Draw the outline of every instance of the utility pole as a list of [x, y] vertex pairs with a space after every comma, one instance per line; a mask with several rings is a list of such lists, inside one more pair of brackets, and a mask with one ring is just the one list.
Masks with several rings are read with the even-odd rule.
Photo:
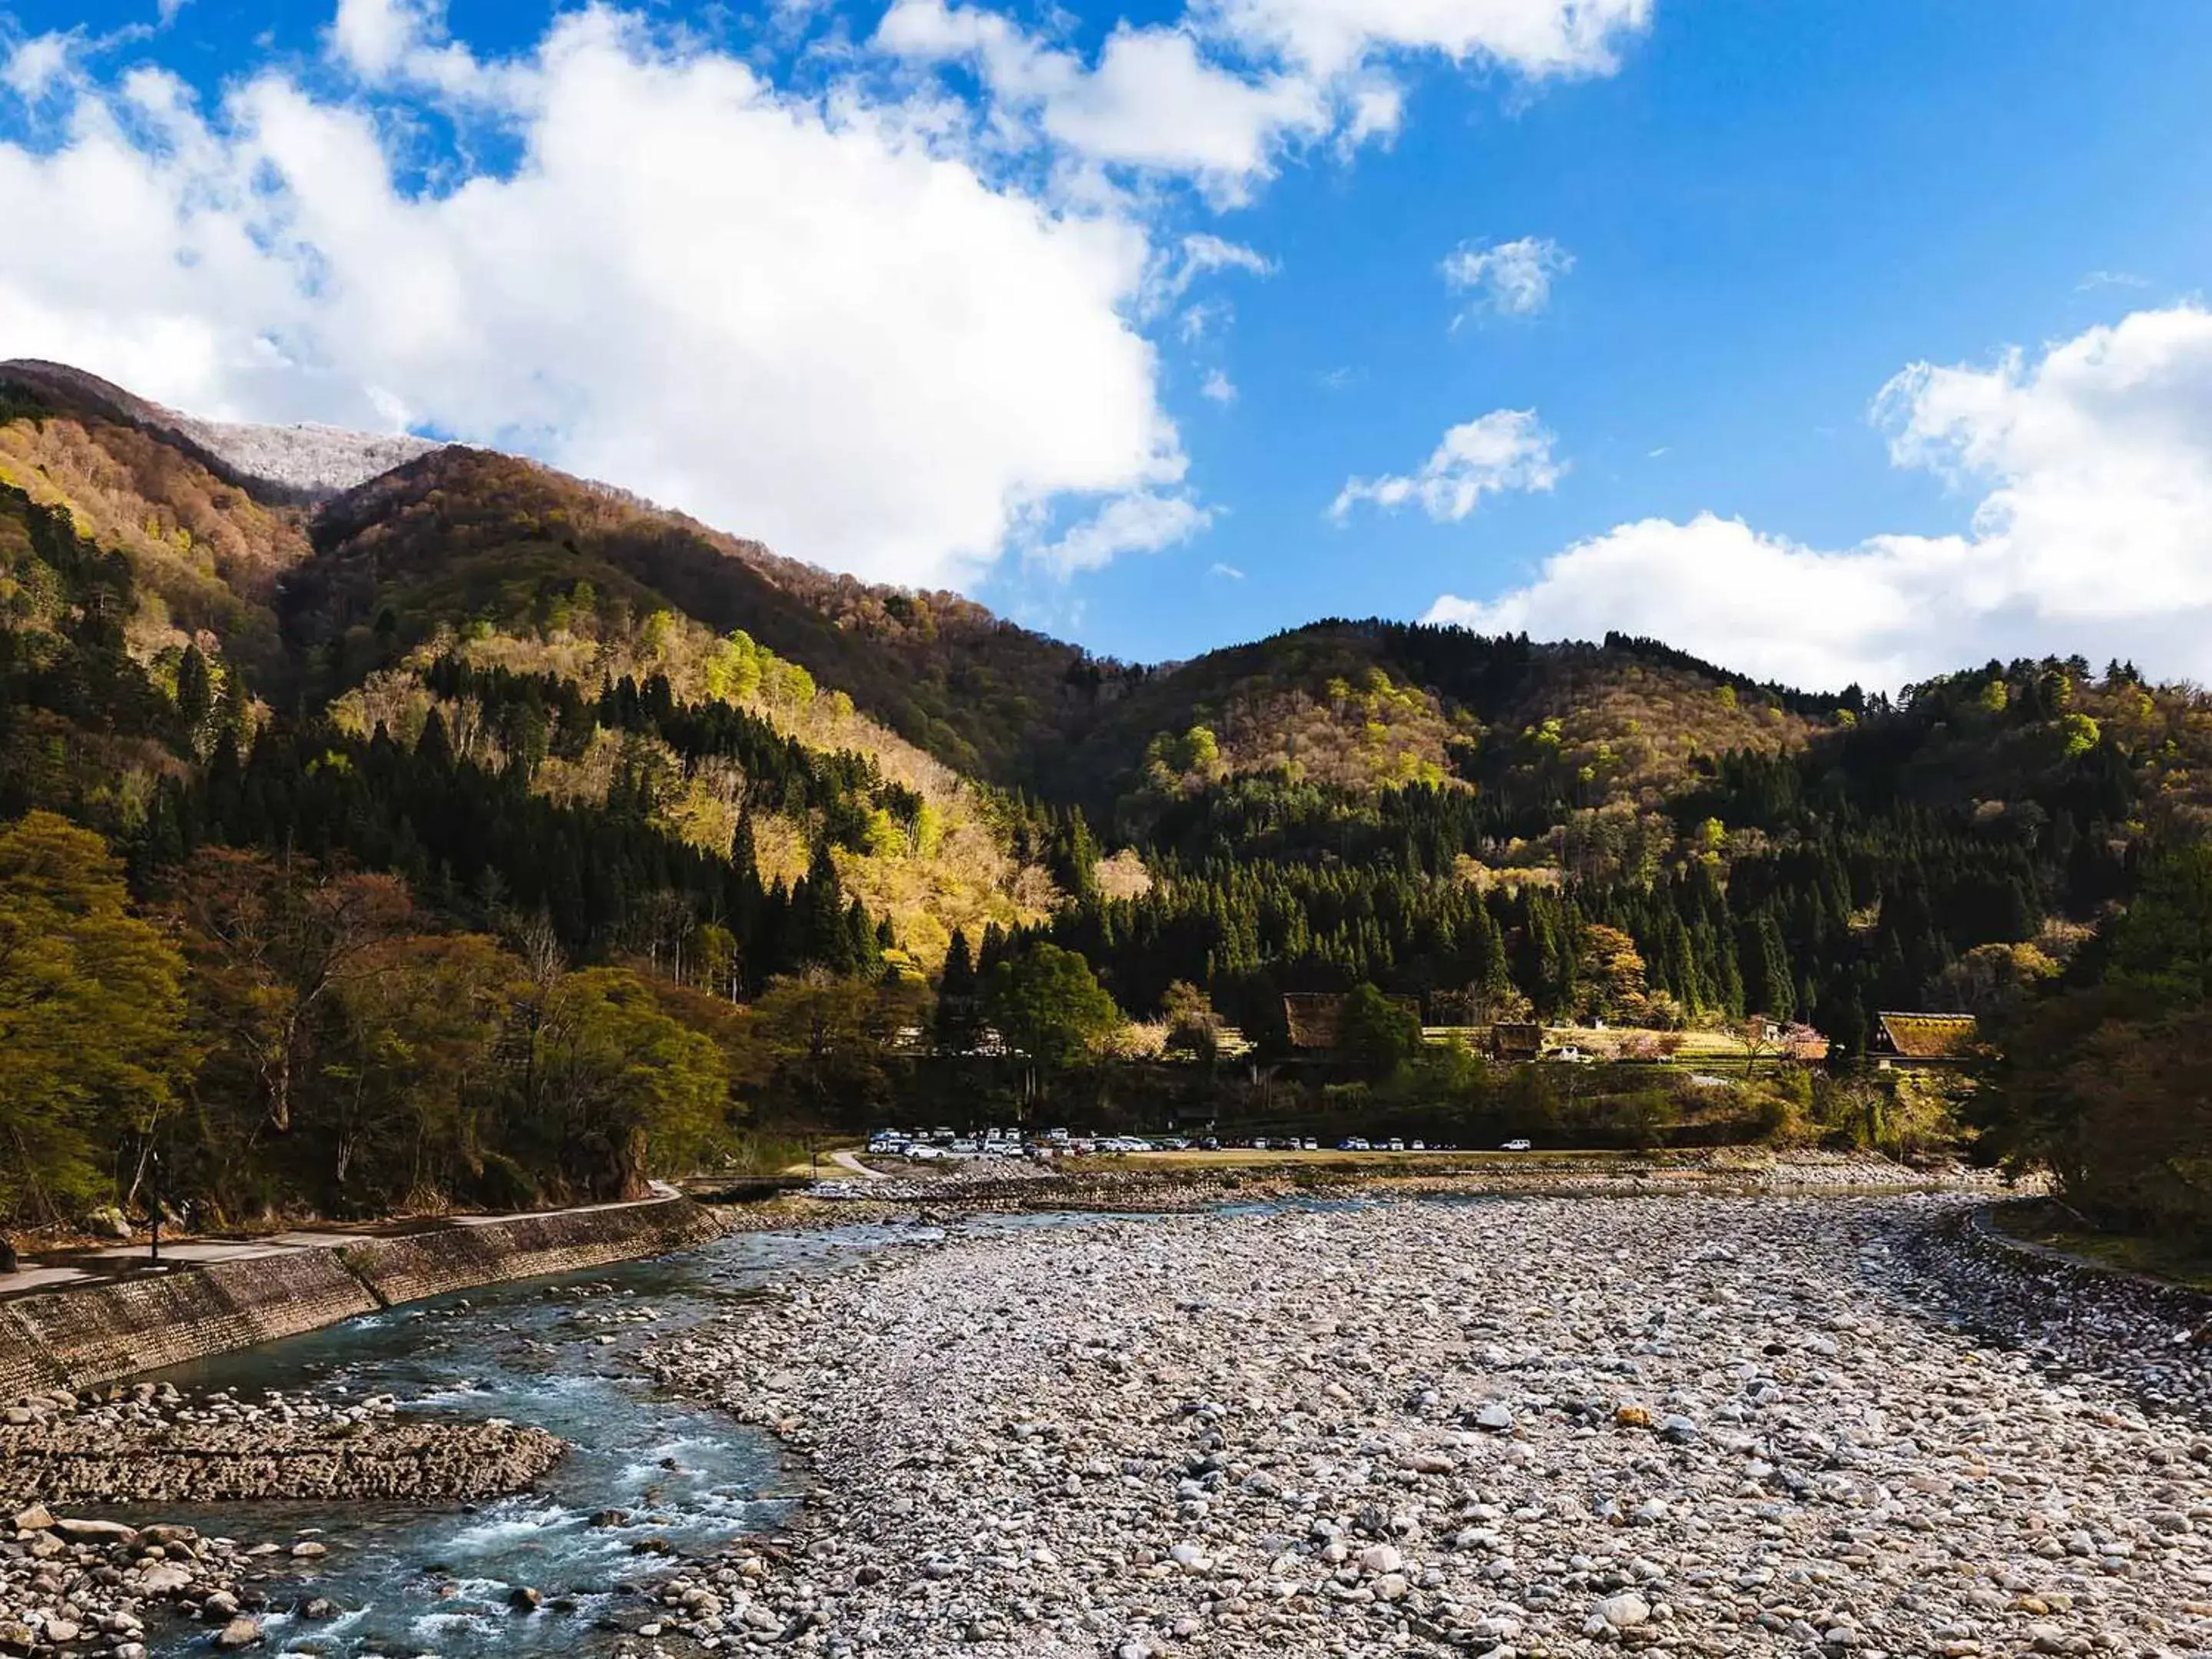
[[160, 1154], [158, 1151], [149, 1153], [147, 1169], [148, 1200], [150, 1222], [149, 1265], [160, 1266], [160, 1235], [162, 1209], [161, 1172], [162, 1168]]

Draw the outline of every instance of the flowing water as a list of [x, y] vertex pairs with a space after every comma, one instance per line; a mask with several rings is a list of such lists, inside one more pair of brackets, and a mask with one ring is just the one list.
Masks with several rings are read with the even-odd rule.
[[[942, 1235], [927, 1229], [851, 1228], [797, 1235], [738, 1235], [678, 1256], [477, 1291], [397, 1309], [165, 1374], [183, 1387], [234, 1388], [246, 1398], [270, 1387], [357, 1397], [389, 1391], [410, 1411], [505, 1418], [547, 1428], [574, 1448], [534, 1493], [443, 1511], [369, 1504], [243, 1504], [164, 1510], [162, 1516], [248, 1543], [317, 1537], [328, 1555], [266, 1580], [265, 1651], [331, 1656], [589, 1653], [615, 1639], [600, 1621], [635, 1606], [627, 1587], [671, 1575], [660, 1550], [687, 1556], [777, 1524], [793, 1484], [772, 1442], [724, 1414], [656, 1389], [630, 1358], [641, 1343], [721, 1314], [767, 1285], [830, 1270], [869, 1251]], [[169, 1631], [154, 1650], [167, 1655], [204, 1650], [204, 1627]], [[295, 1608], [319, 1595], [343, 1609], [336, 1619], [307, 1620]], [[510, 1608], [511, 1589], [537, 1589], [549, 1605], [532, 1613]], [[626, 1525], [594, 1524], [610, 1510], [628, 1511]]]
[[[673, 1575], [677, 1558], [706, 1553], [742, 1534], [773, 1530], [795, 1495], [796, 1479], [769, 1438], [719, 1412], [654, 1388], [633, 1358], [644, 1342], [714, 1318], [770, 1285], [832, 1271], [873, 1251], [942, 1239], [944, 1230], [917, 1225], [735, 1235], [675, 1256], [474, 1291], [406, 1306], [161, 1375], [185, 1388], [232, 1388], [246, 1400], [270, 1388], [356, 1398], [390, 1392], [407, 1411], [507, 1419], [545, 1428], [573, 1448], [533, 1493], [442, 1510], [358, 1503], [164, 1506], [159, 1517], [249, 1544], [316, 1539], [329, 1553], [311, 1563], [270, 1556], [262, 1653], [355, 1659], [602, 1653], [645, 1615], [635, 1589]], [[961, 1231], [1143, 1221], [1063, 1213], [974, 1218]], [[156, 1634], [152, 1650], [163, 1657], [207, 1651], [207, 1628], [183, 1624]], [[539, 1610], [517, 1613], [509, 1593], [525, 1586], [544, 1596]], [[299, 1610], [319, 1596], [342, 1609], [335, 1618], [308, 1620]], [[623, 1525], [599, 1524], [614, 1510], [627, 1512]]]

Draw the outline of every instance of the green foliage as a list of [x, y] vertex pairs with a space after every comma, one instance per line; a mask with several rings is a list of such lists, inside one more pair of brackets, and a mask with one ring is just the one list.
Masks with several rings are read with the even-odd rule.
[[2212, 1000], [2212, 844], [2199, 843], [2178, 849], [2152, 863], [2134, 900], [2112, 930], [2108, 979], [2114, 987], [2154, 1009], [2184, 1007]]
[[867, 981], [817, 975], [776, 981], [754, 1006], [752, 1036], [767, 1073], [762, 1082], [763, 1098], [774, 1121], [787, 1128], [858, 1129], [880, 1123], [905, 1079], [908, 1031], [916, 1030], [922, 1017], [921, 988], [904, 981]]
[[0, 1219], [50, 1220], [125, 1195], [135, 1182], [163, 1118], [174, 1107], [192, 1054], [184, 1029], [184, 960], [163, 932], [130, 912], [121, 868], [99, 837], [50, 813], [36, 812], [0, 829]]
[[998, 963], [988, 981], [985, 1001], [986, 1016], [996, 1025], [1007, 1045], [1046, 1071], [1066, 1069], [1098, 1055], [1122, 1024], [1121, 1012], [1080, 955], [1039, 940], [1013, 958]]
[[1389, 1079], [1421, 1048], [1421, 1030], [1418, 1014], [1390, 999], [1371, 983], [1362, 983], [1346, 996], [1340, 1015], [1337, 1047], [1346, 1062], [1371, 1079]]
[[2200, 1246], [2212, 1240], [2212, 846], [2196, 842], [2154, 860], [2133, 901], [2086, 955], [2088, 970], [2013, 1017], [2002, 1030], [2003, 1059], [1978, 1111], [1991, 1147], [2018, 1164], [2044, 1164], [2053, 1172], [2069, 1206], [2105, 1224], [2185, 1238]]

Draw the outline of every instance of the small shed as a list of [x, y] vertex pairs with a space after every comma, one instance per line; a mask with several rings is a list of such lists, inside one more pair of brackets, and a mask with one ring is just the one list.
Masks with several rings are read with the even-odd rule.
[[1490, 1050], [1494, 1058], [1508, 1061], [1534, 1060], [1542, 1057], [1545, 1030], [1540, 1024], [1531, 1022], [1503, 1022], [1493, 1024], [1490, 1030]]

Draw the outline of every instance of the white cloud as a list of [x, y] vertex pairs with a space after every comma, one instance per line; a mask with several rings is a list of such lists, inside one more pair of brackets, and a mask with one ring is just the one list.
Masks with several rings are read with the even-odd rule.
[[1217, 368], [1208, 372], [1200, 387], [1200, 395], [1215, 403], [1225, 405], [1235, 401], [1238, 394], [1237, 388], [1224, 372]]
[[1573, 270], [1575, 256], [1550, 238], [1526, 236], [1493, 246], [1474, 243], [1463, 244], [1444, 259], [1440, 269], [1452, 290], [1474, 295], [1469, 314], [1484, 308], [1507, 316], [1530, 316], [1548, 306], [1553, 279]]
[[1335, 74], [1389, 51], [1436, 52], [1457, 64], [1489, 63], [1530, 77], [1609, 73], [1617, 66], [1617, 48], [1623, 38], [1648, 26], [1653, 0], [1222, 0], [1218, 14], [1225, 31], [1250, 47], [1268, 46], [1324, 74]]
[[1212, 577], [1224, 580], [1240, 581], [1245, 580], [1246, 573], [1240, 568], [1224, 562], [1217, 562], [1209, 568], [1208, 574]]
[[2192, 305], [2141, 313], [2048, 348], [2036, 360], [2012, 351], [1989, 368], [1913, 365], [1891, 381], [1875, 404], [1897, 465], [1932, 469], [1979, 495], [1967, 533], [1949, 536], [1881, 535], [1843, 550], [1820, 550], [1706, 514], [1686, 524], [1655, 520], [1623, 525], [1548, 558], [1531, 583], [1487, 602], [1440, 597], [1429, 619], [1547, 637], [1594, 637], [1610, 627], [1650, 635], [1760, 675], [1830, 689], [1852, 680], [1884, 689], [1985, 658], [2054, 653], [2131, 657], [2154, 672], [2212, 679], [2212, 313]]
[[[931, 584], [969, 579], [1065, 498], [1131, 500], [1066, 539], [1079, 562], [1145, 540], [1184, 471], [1177, 434], [1158, 404], [1156, 351], [1131, 323], [1154, 258], [1145, 224], [1119, 210], [1073, 210], [989, 175], [984, 162], [929, 137], [926, 111], [841, 85], [819, 102], [782, 93], [732, 57], [656, 37], [640, 18], [602, 8], [564, 14], [531, 53], [484, 64], [445, 38], [436, 13], [386, 0], [346, 0], [330, 35], [332, 54], [360, 78], [350, 93], [312, 89], [278, 68], [253, 74], [204, 112], [173, 78], [146, 68], [73, 91], [56, 144], [0, 143], [0, 222], [42, 227], [0, 261], [0, 353], [68, 360], [173, 405], [215, 416], [388, 425], [392, 413], [630, 487], [805, 558], [882, 579]], [[511, 133], [520, 158], [510, 170], [465, 173], [434, 192], [403, 185], [404, 86], [489, 100], [472, 112]]]
[[1116, 496], [1090, 518], [1074, 526], [1059, 541], [1035, 549], [1030, 556], [1064, 574], [1103, 567], [1122, 552], [1155, 552], [1181, 544], [1210, 526], [1212, 514], [1187, 496], [1139, 492]]
[[2151, 285], [2146, 278], [2128, 272], [2099, 270], [2088, 272], [2076, 286], [2076, 291], [2086, 291], [2106, 287], [2118, 287], [2133, 289], [2147, 289]]
[[71, 56], [78, 43], [77, 36], [51, 31], [23, 40], [8, 50], [0, 63], [0, 84], [28, 104], [40, 101], [52, 90], [58, 89], [72, 75]]
[[[1157, 256], [1145, 290], [1142, 310], [1148, 318], [1171, 309], [1200, 277], [1217, 271], [1235, 270], [1266, 278], [1276, 273], [1276, 264], [1254, 249], [1207, 233], [1187, 234], [1174, 249]], [[1218, 301], [1186, 307], [1180, 324], [1186, 340], [1196, 339], [1230, 312], [1225, 303]]]
[[[423, 425], [608, 478], [825, 565], [910, 583], [968, 582], [1006, 551], [1051, 540], [1063, 567], [1202, 529], [1147, 330], [1196, 338], [1225, 321], [1227, 306], [1188, 292], [1207, 274], [1272, 272], [1265, 254], [1213, 234], [1164, 235], [1188, 201], [1159, 186], [1188, 181], [1216, 203], [1242, 199], [1302, 147], [1388, 139], [1402, 118], [1400, 60], [1421, 53], [1530, 79], [1609, 71], [1618, 46], [1648, 21], [1648, 0], [1199, 0], [1165, 22], [1121, 25], [1079, 53], [975, 5], [896, 0], [872, 41], [812, 60], [804, 95], [693, 33], [607, 3], [561, 10], [533, 46], [482, 56], [448, 29], [442, 0], [333, 0], [321, 64], [245, 67], [211, 106], [150, 65], [90, 75], [66, 41], [16, 45], [0, 66], [9, 86], [47, 102], [37, 140], [0, 140], [0, 218], [42, 228], [0, 264], [0, 351], [64, 358], [185, 409], [219, 417]], [[971, 63], [988, 90], [979, 111], [928, 70]], [[459, 154], [427, 145], [426, 105], [448, 113], [468, 141]], [[1094, 516], [1060, 534], [1072, 501]]]
[[1457, 522], [1471, 514], [1483, 495], [1509, 490], [1549, 491], [1566, 468], [1553, 456], [1553, 435], [1539, 423], [1534, 410], [1497, 410], [1449, 429], [1416, 474], [1348, 480], [1330, 507], [1330, 515], [1340, 522], [1363, 501], [1390, 512], [1410, 503], [1419, 505], [1433, 520]]
[[1333, 135], [1349, 145], [1391, 136], [1403, 118], [1403, 94], [1388, 65], [1395, 58], [1439, 54], [1456, 64], [1496, 66], [1529, 79], [1611, 72], [1620, 41], [1648, 24], [1651, 0], [1194, 0], [1173, 22], [1115, 27], [1092, 63], [1041, 41], [999, 13], [940, 0], [895, 0], [876, 32], [875, 45], [913, 61], [972, 63], [991, 89], [1004, 125], [1097, 163], [1189, 176], [1218, 202], [1238, 202], [1273, 171], [1284, 150]]

